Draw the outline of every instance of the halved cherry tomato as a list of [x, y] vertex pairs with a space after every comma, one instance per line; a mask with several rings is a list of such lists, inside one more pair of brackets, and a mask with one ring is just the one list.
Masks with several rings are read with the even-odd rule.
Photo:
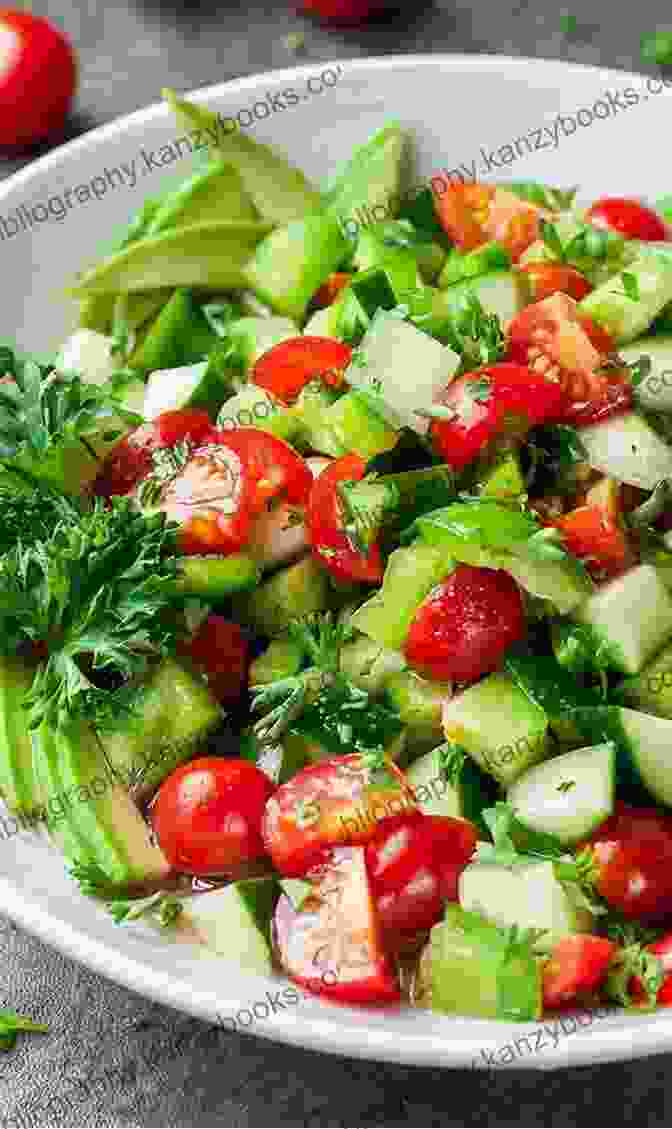
[[406, 816], [382, 821], [373, 840], [366, 847], [367, 866], [383, 930], [393, 944], [395, 939], [432, 927], [442, 916], [445, 900], [456, 900], [459, 875], [473, 854], [477, 839], [476, 827], [464, 820], [413, 813]]
[[9, 152], [16, 152], [33, 145], [62, 128], [73, 98], [77, 81], [77, 63], [71, 44], [61, 31], [51, 22], [30, 12], [3, 8], [0, 12], [0, 27], [2, 31], [2, 78], [0, 82], [0, 148]]
[[267, 849], [277, 870], [288, 876], [301, 876], [327, 860], [331, 848], [339, 844], [358, 845], [368, 842], [374, 835], [378, 821], [399, 813], [411, 811], [417, 806], [403, 774], [393, 766], [389, 766], [399, 787], [371, 782], [368, 770], [363, 766], [360, 755], [354, 754], [321, 761], [307, 766], [286, 783], [279, 787], [267, 805], [262, 830]]
[[544, 299], [557, 292], [565, 293], [577, 301], [581, 299], [591, 292], [593, 288], [586, 278], [577, 270], [564, 264], [535, 261], [517, 267], [528, 279], [531, 292], [531, 301], [536, 302]]
[[543, 969], [543, 1006], [550, 1008], [560, 1008], [595, 990], [606, 975], [612, 957], [617, 946], [608, 939], [589, 934], [571, 934], [561, 939], [554, 947]]
[[537, 207], [503, 188], [478, 183], [468, 184], [457, 184], [451, 182], [442, 193], [434, 192], [435, 205], [439, 220], [455, 245], [462, 251], [468, 251], [489, 240], [495, 240], [507, 249], [514, 263], [522, 253], [538, 236], [541, 213]]
[[201, 757], [179, 766], [161, 785], [150, 807], [150, 820], [164, 854], [176, 870], [196, 875], [222, 875], [234, 878], [242, 873], [246, 864], [261, 858], [265, 852], [260, 830], [265, 804], [275, 788], [269, 778], [247, 760], [216, 757]]
[[198, 410], [185, 410], [164, 413], [151, 422], [136, 429], [118, 443], [107, 457], [93, 488], [95, 495], [102, 497], [128, 494], [153, 470], [153, 454], [158, 448], [171, 447], [186, 439], [195, 444], [204, 443], [216, 434], [215, 428], [206, 412]]
[[627, 238], [648, 241], [665, 241], [670, 238], [667, 227], [661, 217], [653, 210], [635, 199], [618, 197], [605, 197], [596, 201], [586, 212], [586, 221], [596, 227], [610, 229], [619, 233]]
[[310, 492], [306, 514], [306, 523], [314, 557], [337, 579], [349, 582], [378, 583], [382, 580], [383, 572], [382, 558], [378, 545], [374, 543], [366, 555], [355, 548], [345, 532], [342, 504], [337, 491], [338, 483], [342, 481], [359, 481], [364, 475], [366, 463], [359, 455], [351, 454], [334, 461], [317, 476]]
[[176, 521], [180, 527], [179, 541], [183, 554], [227, 554], [240, 550], [247, 542], [254, 512], [255, 488], [247, 469], [238, 455], [228, 444], [219, 441], [196, 448], [178, 474], [163, 487], [160, 507], [170, 520]]
[[346, 272], [333, 272], [315, 294], [313, 300], [313, 305], [319, 308], [325, 308], [332, 304], [341, 292], [349, 283], [354, 276]]
[[533, 371], [558, 381], [565, 394], [564, 409], [557, 418], [579, 426], [594, 423], [617, 412], [627, 410], [632, 402], [632, 392], [627, 369], [603, 368], [606, 352], [613, 350], [613, 343], [607, 332], [579, 313], [575, 301], [566, 294], [556, 293], [550, 297], [530, 305], [514, 318], [508, 328], [509, 354], [511, 358], [529, 366]]
[[261, 429], [240, 427], [218, 433], [220, 442], [238, 455], [251, 485], [252, 495], [250, 502], [253, 513], [260, 513], [271, 499], [281, 496], [291, 504], [301, 505], [306, 502], [313, 483], [313, 476], [305, 460], [285, 441]]
[[621, 522], [609, 514], [601, 506], [589, 504], [576, 508], [553, 523], [563, 532], [567, 548], [575, 556], [586, 561], [587, 569], [600, 581], [618, 576], [634, 563], [634, 556]]
[[590, 878], [598, 892], [609, 904], [628, 918], [661, 919], [672, 912], [672, 816], [653, 808], [633, 808], [620, 803], [615, 813], [600, 826], [586, 843], [591, 866]]
[[401, 999], [396, 975], [382, 944], [380, 927], [367, 875], [363, 848], [353, 847], [336, 849], [309, 896], [298, 911], [284, 894], [277, 903], [273, 925], [273, 937], [282, 967], [293, 981], [312, 992], [345, 1002], [361, 1004], [394, 1003]]
[[222, 616], [210, 614], [193, 636], [181, 649], [190, 659], [195, 666], [205, 674], [209, 688], [220, 703], [230, 705], [239, 700], [246, 685], [249, 645], [238, 624], [229, 621]]
[[443, 458], [455, 469], [461, 469], [483, 452], [491, 441], [505, 434], [523, 436], [529, 428], [562, 414], [565, 398], [559, 383], [518, 363], [503, 362], [462, 375], [452, 382], [440, 398], [439, 403], [453, 409], [455, 416], [448, 420], [434, 420], [431, 426], [431, 435]]
[[525, 633], [525, 618], [520, 591], [511, 576], [503, 571], [460, 564], [444, 581], [433, 589], [419, 607], [410, 626], [404, 649], [408, 663], [431, 679], [441, 681], [471, 682], [496, 668], [509, 646]]
[[344, 384], [344, 373], [350, 362], [352, 351], [350, 347], [332, 338], [308, 335], [294, 338], [278, 343], [257, 359], [250, 378], [256, 385], [265, 389], [285, 403], [291, 403], [309, 382], [319, 380], [326, 384], [338, 387]]

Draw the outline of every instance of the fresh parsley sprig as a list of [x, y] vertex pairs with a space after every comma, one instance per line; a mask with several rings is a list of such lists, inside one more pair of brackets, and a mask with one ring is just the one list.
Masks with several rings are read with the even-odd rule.
[[100, 866], [94, 863], [72, 865], [69, 870], [71, 876], [75, 879], [84, 895], [102, 901], [117, 924], [141, 919], [150, 920], [164, 929], [173, 925], [181, 914], [183, 909], [182, 901], [172, 895], [159, 891], [142, 898], [120, 898], [120, 891]]
[[138, 490], [138, 499], [141, 506], [150, 508], [160, 504], [165, 488], [180, 474], [189, 460], [194, 446], [187, 438], [176, 443], [172, 446], [156, 448], [152, 453], [152, 470], [142, 481]]
[[505, 355], [506, 344], [501, 324], [497, 315], [486, 313], [474, 290], [468, 290], [453, 314], [445, 331], [446, 342], [461, 356], [461, 373], [496, 363]]
[[47, 1025], [36, 1023], [27, 1017], [18, 1014], [10, 1010], [0, 1009], [0, 1051], [10, 1051], [15, 1046], [18, 1033], [48, 1033]]

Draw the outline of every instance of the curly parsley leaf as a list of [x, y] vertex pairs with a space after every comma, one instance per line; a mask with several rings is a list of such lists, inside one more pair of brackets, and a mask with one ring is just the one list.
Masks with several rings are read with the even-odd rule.
[[187, 439], [177, 442], [173, 446], [156, 448], [152, 453], [152, 470], [141, 482], [138, 493], [138, 498], [141, 506], [150, 508], [160, 504], [165, 489], [181, 472], [189, 461], [194, 445]]
[[75, 864], [69, 869], [69, 873], [77, 883], [85, 896], [94, 898], [105, 903], [106, 908], [117, 924], [142, 919], [149, 920], [163, 928], [167, 928], [175, 924], [183, 909], [182, 901], [160, 890], [144, 898], [120, 898], [120, 890], [97, 863]]
[[446, 341], [461, 357], [461, 373], [495, 363], [503, 358], [506, 350], [506, 344], [500, 320], [495, 314], [486, 313], [474, 290], [468, 290], [453, 313], [445, 332]]
[[47, 1025], [36, 1023], [29, 1018], [5, 1009], [0, 1009], [0, 1051], [9, 1051], [15, 1046], [18, 1033], [47, 1033], [49, 1029]]

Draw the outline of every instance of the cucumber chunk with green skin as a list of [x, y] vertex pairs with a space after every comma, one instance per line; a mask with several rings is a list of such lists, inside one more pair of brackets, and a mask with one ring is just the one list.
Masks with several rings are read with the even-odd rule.
[[619, 350], [619, 355], [626, 363], [631, 364], [643, 357], [648, 357], [651, 367], [646, 376], [636, 385], [635, 396], [637, 404], [644, 409], [655, 412], [672, 412], [672, 336], [661, 335], [656, 337], [650, 336], [640, 338], [634, 343]]
[[442, 716], [444, 733], [447, 739], [457, 744], [474, 759], [479, 766], [503, 786], [508, 787], [533, 764], [543, 759], [549, 753], [548, 734], [548, 718], [545, 712], [524, 693], [507, 673], [495, 672], [444, 703]]
[[327, 387], [320, 381], [310, 381], [302, 390], [294, 405], [289, 409], [289, 413], [296, 422], [298, 441], [311, 450], [337, 459], [349, 453], [349, 449], [330, 424], [329, 410], [339, 397], [334, 390]]
[[352, 238], [359, 232], [362, 215], [375, 214], [376, 206], [384, 206], [387, 216], [397, 215], [401, 201], [402, 184], [406, 171], [409, 143], [408, 135], [397, 122], [391, 122], [375, 133], [366, 143], [356, 148], [326, 194], [326, 208], [340, 223], [345, 234]]
[[638, 674], [672, 634], [672, 598], [654, 567], [649, 564], [642, 564], [603, 586], [573, 613], [579, 623], [587, 625], [595, 634], [597, 640], [603, 644], [612, 668], [626, 674]]
[[340, 652], [340, 669], [351, 683], [375, 697], [383, 693], [389, 684], [407, 665], [404, 656], [399, 652], [385, 648], [366, 636], [362, 635], [344, 646]]
[[[93, 730], [83, 725], [76, 725], [67, 731], [60, 731], [54, 740], [58, 749], [61, 781], [65, 792], [74, 790], [78, 795], [68, 811], [68, 823], [84, 849], [102, 869], [112, 883], [122, 885], [149, 880], [162, 880], [170, 872], [170, 865], [158, 846], [152, 842], [149, 828], [125, 786], [111, 778], [102, 746]], [[171, 721], [177, 720], [173, 705]], [[96, 783], [102, 784], [102, 789], [96, 790]]]
[[264, 651], [251, 663], [249, 671], [249, 680], [250, 686], [263, 685], [294, 676], [300, 672], [304, 662], [304, 648], [290, 636], [286, 635], [272, 639]]
[[513, 648], [507, 654], [504, 661], [504, 668], [523, 692], [548, 715], [552, 731], [562, 741], [580, 743], [581, 738], [578, 729], [569, 716], [571, 710], [600, 704], [601, 699], [598, 690], [584, 685], [552, 656], [538, 654], [519, 648]]
[[653, 490], [660, 480], [672, 476], [672, 449], [651, 427], [641, 416], [633, 411], [581, 429], [580, 437], [586, 452], [587, 461], [592, 468], [620, 481], [648, 491]]
[[26, 696], [33, 683], [35, 670], [18, 659], [2, 657], [0, 661], [0, 794], [12, 812], [32, 814], [39, 811], [44, 801], [34, 774], [31, 736], [27, 726], [28, 716], [23, 705]]
[[323, 426], [333, 438], [330, 451], [323, 450], [327, 444], [323, 443], [319, 449], [328, 454], [333, 453], [339, 449], [357, 454], [367, 460], [394, 447], [398, 437], [398, 431], [386, 418], [385, 413], [386, 406], [376, 394], [372, 394], [364, 389], [354, 388], [341, 397], [325, 411], [322, 418]]
[[385, 681], [385, 698], [397, 712], [407, 731], [407, 745], [410, 751], [416, 753], [433, 748], [442, 741], [442, 704], [452, 693], [452, 684], [434, 683], [411, 671], [404, 671], [394, 674]]
[[303, 319], [309, 303], [318, 288], [337, 267], [347, 249], [347, 243], [336, 221], [325, 214], [317, 213], [292, 222], [285, 227], [278, 228], [264, 238], [256, 248], [244, 271], [244, 285], [250, 286], [259, 297], [278, 313], [299, 321]]
[[360, 232], [356, 250], [352, 261], [361, 270], [381, 262], [381, 257], [392, 248], [400, 248], [406, 250], [413, 256], [422, 279], [428, 282], [433, 282], [446, 259], [446, 253], [442, 245], [425, 232], [418, 231], [413, 223], [409, 219], [385, 220], [376, 223]]
[[529, 293], [525, 276], [513, 271], [498, 270], [459, 282], [437, 292], [435, 314], [442, 308], [444, 316], [452, 316], [460, 310], [468, 294], [472, 293], [477, 297], [486, 313], [496, 315], [504, 325], [511, 321], [524, 307], [529, 302]]
[[176, 291], [152, 324], [140, 347], [134, 354], [134, 367], [150, 371], [158, 369], [175, 369], [202, 360], [218, 341], [217, 335], [210, 326], [190, 291], [182, 288]]
[[160, 202], [142, 233], [142, 237], [151, 237], [165, 230], [190, 224], [221, 220], [255, 221], [259, 218], [256, 208], [244, 189], [242, 181], [235, 168], [220, 157], [211, 160], [204, 169], [196, 171], [173, 192]]
[[501, 928], [538, 929], [545, 933], [534, 944], [535, 952], [546, 953], [566, 935], [592, 931], [593, 919], [589, 911], [576, 905], [570, 894], [556, 876], [553, 861], [543, 860], [511, 868], [493, 863], [471, 863], [461, 873], [458, 886], [460, 906], [466, 910], [480, 913]]
[[570, 751], [529, 769], [508, 791], [507, 801], [514, 810], [517, 818], [526, 828], [553, 836], [563, 844], [573, 844], [588, 836], [613, 813], [616, 778], [616, 749], [612, 742]]
[[243, 970], [260, 974], [271, 974], [272, 970], [270, 927], [275, 904], [282, 890], [275, 877], [235, 881], [222, 889], [201, 893], [183, 901], [179, 924], [180, 930], [196, 935], [200, 942], [218, 954], [233, 959]]
[[235, 594], [253, 589], [261, 580], [261, 572], [257, 562], [248, 554], [232, 554], [228, 556], [187, 556], [180, 559], [178, 570], [177, 588], [180, 593], [209, 600], [215, 602]]
[[526, 493], [526, 483], [521, 469], [520, 460], [515, 451], [506, 452], [484, 471], [480, 478], [480, 494], [485, 497], [506, 500], [517, 498]]
[[322, 201], [321, 195], [309, 182], [304, 173], [271, 148], [246, 134], [231, 119], [233, 128], [229, 130], [225, 129], [223, 120], [205, 106], [179, 98], [174, 91], [167, 89], [162, 90], [162, 97], [168, 102], [181, 124], [188, 130], [197, 128], [208, 143], [211, 153], [220, 155], [225, 162], [235, 168], [246, 192], [260, 215], [273, 224], [285, 224], [321, 207]]
[[446, 288], [462, 281], [500, 270], [508, 270], [511, 266], [511, 257], [507, 250], [495, 241], [491, 241], [471, 251], [462, 253], [454, 249], [450, 252], [439, 277], [438, 282], [439, 288]]
[[238, 352], [245, 364], [244, 373], [249, 374], [259, 357], [281, 342], [301, 336], [296, 324], [291, 318], [277, 316], [263, 317], [249, 315], [231, 322], [227, 328], [227, 337], [239, 345]]
[[667, 644], [660, 653], [635, 676], [624, 681], [615, 691], [616, 699], [626, 705], [641, 711], [672, 720], [672, 644]]
[[269, 393], [254, 384], [250, 383], [243, 386], [239, 391], [225, 399], [217, 416], [217, 426], [222, 429], [232, 429], [238, 427], [252, 427], [267, 431], [294, 445], [304, 434], [303, 419], [294, 408], [286, 408]]
[[186, 226], [137, 241], [99, 263], [81, 276], [73, 289], [76, 295], [144, 291], [157, 287], [197, 287], [203, 290], [229, 290], [246, 285], [245, 266], [258, 243], [268, 234], [269, 225], [260, 222], [219, 221]]
[[419, 606], [434, 586], [444, 579], [454, 569], [454, 562], [448, 555], [431, 546], [413, 545], [393, 551], [389, 558], [385, 571], [382, 588], [355, 612], [351, 621], [354, 628], [369, 636], [382, 646], [394, 650], [402, 650], [411, 623]]
[[237, 616], [260, 633], [272, 637], [283, 633], [294, 619], [301, 618], [314, 613], [328, 610], [331, 602], [331, 593], [327, 575], [310, 554], [286, 568], [281, 569], [259, 585], [253, 592], [244, 595], [237, 601], [234, 609]]
[[230, 390], [214, 371], [206, 360], [195, 364], [190, 364], [170, 369], [158, 369], [151, 373], [147, 381], [143, 409], [143, 414], [147, 420], [153, 420], [166, 412], [198, 409], [207, 411], [214, 417], [225, 400]]
[[359, 272], [377, 268], [385, 269], [388, 263], [393, 271], [395, 267], [408, 273], [409, 280], [413, 280], [415, 286], [419, 286], [423, 283], [419, 273], [417, 256], [407, 247], [389, 245], [371, 229], [366, 229], [360, 233], [353, 261]]
[[482, 818], [482, 811], [493, 803], [496, 797], [496, 789], [492, 780], [485, 775], [469, 757], [465, 759], [458, 773], [449, 780], [442, 768], [439, 748], [434, 748], [412, 762], [406, 772], [407, 777], [414, 790], [419, 809], [423, 814], [465, 819], [475, 824], [479, 831], [479, 837], [489, 839], [489, 833]]
[[430, 936], [431, 1000], [432, 1010], [446, 1013], [512, 1021], [538, 1020], [542, 1013], [542, 973], [541, 966], [528, 942], [523, 939], [512, 942], [510, 931], [501, 929], [480, 913], [465, 911], [461, 906], [448, 903], [443, 923], [434, 927]]
[[200, 677], [171, 659], [164, 659], [156, 666], [147, 679], [143, 694], [137, 709], [114, 729], [100, 734], [100, 741], [107, 760], [114, 772], [140, 797], [148, 795], [181, 763], [195, 753], [200, 745], [222, 721], [221, 708]]
[[624, 739], [620, 751], [627, 759], [627, 767], [632, 771], [634, 778], [656, 802], [672, 808], [672, 774], [670, 766], [670, 751], [672, 747], [672, 720], [625, 708], [620, 708], [618, 715]]
[[607, 330], [617, 344], [625, 344], [633, 340], [644, 332], [663, 309], [672, 299], [672, 261], [659, 253], [651, 251], [641, 254], [627, 266], [627, 270], [603, 283], [581, 300], [578, 306], [579, 313], [587, 315]]

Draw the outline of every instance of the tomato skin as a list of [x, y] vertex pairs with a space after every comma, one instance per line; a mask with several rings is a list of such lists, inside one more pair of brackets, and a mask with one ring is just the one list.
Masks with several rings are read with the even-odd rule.
[[77, 65], [72, 46], [60, 30], [51, 22], [26, 12], [3, 8], [0, 12], [0, 26], [17, 36], [16, 48], [9, 55], [0, 80], [0, 149], [12, 153], [19, 152], [46, 138], [62, 128], [71, 105], [77, 82]]
[[323, 23], [341, 26], [356, 26], [362, 24], [372, 17], [383, 14], [389, 8], [389, 0], [299, 0], [298, 6], [299, 10], [309, 15], [314, 15]]
[[250, 379], [257, 385], [265, 389], [286, 404], [293, 402], [309, 381], [318, 380], [339, 388], [344, 382], [344, 372], [350, 362], [352, 351], [349, 346], [327, 337], [306, 335], [293, 338], [275, 345], [256, 360]]
[[182, 652], [189, 657], [194, 666], [206, 675], [209, 688], [222, 705], [232, 705], [240, 699], [246, 686], [249, 655], [249, 645], [238, 624], [226, 620], [223, 616], [211, 614], [201, 625], [188, 643], [184, 644]]
[[381, 922], [388, 944], [393, 944], [394, 940], [430, 928], [439, 921], [443, 913], [445, 899], [456, 900], [459, 875], [473, 854], [477, 839], [476, 829], [467, 821], [445, 817], [410, 813], [406, 816], [382, 821], [373, 839], [366, 847], [367, 867]]
[[354, 276], [347, 272], [333, 272], [315, 294], [313, 300], [313, 305], [318, 308], [325, 308], [329, 306], [334, 302], [341, 292], [349, 283]]
[[153, 452], [161, 448], [170, 447], [184, 440], [199, 444], [216, 436], [216, 431], [207, 413], [195, 410], [165, 412], [150, 423], [141, 425], [118, 443], [107, 457], [93, 488], [94, 495], [108, 497], [130, 493], [153, 469]]
[[273, 924], [273, 940], [283, 968], [294, 982], [314, 993], [346, 1003], [367, 1005], [397, 1003], [400, 999], [398, 980], [382, 944], [380, 927], [367, 874], [363, 849], [355, 847], [335, 850], [316, 880], [313, 890], [300, 910], [296, 910], [287, 896], [282, 895], [276, 907]]
[[572, 934], [561, 939], [554, 947], [544, 967], [542, 977], [544, 1006], [550, 1008], [560, 1008], [577, 1000], [581, 995], [593, 992], [604, 978], [617, 946], [608, 939], [589, 934]]
[[[457, 414], [454, 419], [432, 421], [431, 436], [445, 461], [456, 470], [461, 469], [482, 453], [493, 440], [504, 434], [514, 432], [519, 435], [533, 426], [556, 416], [563, 410], [564, 396], [560, 385], [520, 364], [506, 361], [468, 373], [451, 382], [438, 402], [454, 409]], [[481, 398], [475, 399], [469, 392], [485, 379], [489, 391]]]
[[540, 262], [528, 262], [517, 269], [527, 277], [530, 287], [533, 302], [539, 301], [557, 292], [565, 293], [577, 301], [579, 301], [592, 291], [593, 287], [584, 276], [577, 270], [564, 264]]
[[369, 784], [369, 775], [357, 753], [343, 757], [336, 757], [309, 765], [276, 790], [265, 811], [262, 832], [266, 847], [276, 869], [286, 877], [301, 877], [326, 862], [333, 847], [340, 845], [356, 846], [367, 843], [374, 835], [378, 821], [399, 812], [407, 812], [416, 809], [415, 799], [402, 773], [393, 766], [389, 766], [399, 785], [399, 790], [392, 792]]
[[171, 447], [186, 439], [199, 446], [212, 439], [216, 432], [208, 413], [202, 410], [187, 409], [166, 412], [158, 416], [154, 422], [154, 426], [158, 437], [157, 442], [159, 446]]
[[667, 227], [661, 217], [653, 210], [636, 199], [621, 197], [604, 197], [594, 202], [586, 214], [586, 221], [596, 227], [613, 230], [627, 238], [648, 241], [667, 241], [670, 237]]
[[613, 815], [607, 819], [587, 841], [595, 873], [595, 886], [598, 892], [609, 904], [628, 918], [639, 918], [655, 921], [672, 912], [672, 817], [653, 808], [635, 808], [620, 804]]
[[266, 775], [247, 760], [215, 757], [201, 757], [180, 766], [162, 783], [150, 807], [150, 820], [162, 849], [175, 869], [200, 876], [223, 875], [235, 878], [246, 864], [264, 856], [264, 846], [260, 829], [265, 806], [275, 787]]
[[352, 454], [335, 460], [320, 473], [314, 481], [309, 495], [306, 513], [306, 524], [313, 554], [319, 562], [336, 580], [348, 582], [380, 583], [383, 576], [383, 564], [379, 547], [374, 541], [367, 556], [354, 548], [344, 530], [342, 507], [337, 491], [338, 483], [342, 481], [359, 481], [365, 474], [366, 461], [358, 455]]
[[313, 476], [306, 462], [288, 443], [272, 434], [256, 428], [241, 427], [218, 432], [218, 441], [237, 454], [252, 485], [253, 496], [250, 501], [253, 514], [261, 512], [269, 500], [282, 495], [290, 504], [301, 505], [306, 502], [313, 483]]
[[614, 516], [608, 515], [602, 507], [595, 505], [585, 505], [572, 510], [554, 523], [556, 527], [562, 531], [568, 551], [580, 559], [587, 558], [587, 568], [598, 580], [611, 579], [621, 574], [634, 563], [634, 556], [621, 523]]
[[442, 193], [434, 190], [435, 207], [440, 222], [455, 245], [463, 252], [476, 248], [488, 240], [495, 240], [508, 250], [514, 263], [526, 248], [537, 238], [541, 213], [535, 205], [523, 200], [504, 188], [480, 183], [462, 184], [450, 182]]
[[404, 649], [407, 660], [412, 666], [432, 680], [470, 682], [495, 669], [509, 646], [525, 633], [525, 618], [522, 600], [518, 587], [507, 572], [461, 564], [445, 580], [430, 592], [418, 609], [410, 626]]

